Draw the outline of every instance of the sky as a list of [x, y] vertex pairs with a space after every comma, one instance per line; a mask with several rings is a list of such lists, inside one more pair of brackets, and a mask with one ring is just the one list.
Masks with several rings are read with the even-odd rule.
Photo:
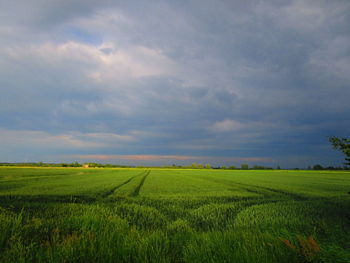
[[285, 1], [238, 1], [228, 0], [218, 1], [200, 0], [196, 1], [148, 0], [128, 1], [84, 0], [0, 0], [0, 162], [91, 162], [137, 165], [155, 165], [205, 163], [216, 165], [239, 165], [243, 163], [285, 168], [302, 167], [317, 164], [339, 166], [343, 164], [343, 154], [332, 149], [327, 136], [350, 137], [350, 0]]

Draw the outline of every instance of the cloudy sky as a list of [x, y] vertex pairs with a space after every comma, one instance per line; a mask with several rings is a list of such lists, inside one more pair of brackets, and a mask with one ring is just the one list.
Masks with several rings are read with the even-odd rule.
[[286, 1], [208, 1], [169, 1], [37, 0], [0, 1], [0, 162], [43, 161], [48, 162], [77, 161], [81, 162], [92, 161], [127, 164], [186, 164], [194, 162], [211, 163], [215, 165], [238, 165], [242, 163], [288, 167], [304, 167], [318, 163], [325, 165], [341, 165], [344, 157], [329, 146], [327, 135], [350, 137], [350, 0]]

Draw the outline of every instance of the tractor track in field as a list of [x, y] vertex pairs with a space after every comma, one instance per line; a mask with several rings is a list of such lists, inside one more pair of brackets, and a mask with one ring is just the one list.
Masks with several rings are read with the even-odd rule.
[[138, 196], [141, 189], [144, 184], [144, 183], [146, 179], [150, 173], [150, 171], [146, 171], [145, 174], [141, 180], [139, 184], [131, 194], [130, 196], [134, 197]]
[[[265, 192], [263, 192], [263, 190], [272, 192], [281, 196], [287, 196], [297, 201], [309, 200], [305, 197], [294, 193], [292, 193], [277, 189], [266, 187], [254, 185], [245, 184], [243, 183], [233, 182], [225, 181], [229, 184], [233, 186], [236, 185], [245, 190], [252, 193], [260, 194], [264, 196], [270, 196]], [[214, 182], [222, 184], [226, 184], [227, 183], [223, 183], [223, 181], [210, 178], [202, 178], [205, 180]]]
[[102, 198], [106, 198], [111, 195], [118, 189], [123, 186], [129, 183], [134, 179], [137, 177], [141, 176], [146, 173], [147, 175], [147, 172], [143, 172], [139, 174], [138, 174], [134, 176], [133, 176], [122, 183], [116, 186], [105, 192], [104, 192], [100, 195]]
[[[287, 196], [295, 200], [300, 201], [307, 200], [309, 199], [305, 197], [294, 193], [288, 192], [282, 190], [266, 187], [254, 185], [245, 184], [241, 183], [235, 183], [235, 184], [243, 186], [242, 188], [248, 191], [253, 192], [260, 193], [263, 195], [268, 196], [266, 193], [262, 192], [259, 191], [259, 189], [272, 192], [277, 194], [281, 196]], [[253, 190], [245, 187], [252, 187], [257, 189], [258, 190]]]

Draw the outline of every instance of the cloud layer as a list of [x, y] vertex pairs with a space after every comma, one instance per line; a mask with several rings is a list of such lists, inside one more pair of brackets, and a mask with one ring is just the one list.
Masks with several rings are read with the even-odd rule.
[[346, 1], [231, 1], [122, 1], [66, 1], [16, 0], [0, 3], [0, 144], [0, 161], [43, 160], [47, 161], [72, 160], [78, 156], [108, 156], [117, 161], [113, 156], [151, 156], [150, 160], [157, 156], [160, 163], [187, 163], [193, 157], [197, 162], [210, 160], [217, 164], [236, 164], [243, 160], [287, 167], [311, 165], [318, 162], [327, 165], [339, 165], [342, 161], [341, 155], [332, 151], [327, 141], [327, 135], [350, 136], [350, 107], [348, 101], [350, 94], [350, 4]]

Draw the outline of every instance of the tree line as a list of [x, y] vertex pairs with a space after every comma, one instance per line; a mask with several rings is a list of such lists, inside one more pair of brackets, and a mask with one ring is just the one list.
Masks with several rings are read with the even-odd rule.
[[[11, 166], [34, 167], [84, 167], [107, 168], [119, 168], [123, 167], [127, 168], [138, 167], [142, 168], [145, 166], [128, 166], [116, 164], [103, 164], [92, 162], [81, 164], [75, 161], [71, 163], [54, 163], [32, 162], [22, 162], [16, 163], [4, 162], [0, 163], [0, 166]], [[337, 167], [329, 166], [325, 167], [319, 164], [314, 165], [308, 167], [308, 170], [350, 170], [350, 140], [346, 138], [341, 138], [334, 136], [329, 137], [329, 141], [335, 150], [340, 150], [345, 156], [344, 167]], [[250, 167], [248, 164], [241, 164], [239, 168], [233, 165], [229, 166], [213, 166], [209, 164], [192, 163], [191, 165], [183, 166], [174, 164], [169, 166], [170, 165], [162, 166], [153, 166], [156, 168], [170, 168], [193, 169], [221, 169], [232, 170], [236, 169], [247, 170], [264, 170], [281, 169], [280, 165], [275, 168], [259, 165], [254, 165]], [[295, 168], [295, 170], [299, 170], [299, 168]]]

